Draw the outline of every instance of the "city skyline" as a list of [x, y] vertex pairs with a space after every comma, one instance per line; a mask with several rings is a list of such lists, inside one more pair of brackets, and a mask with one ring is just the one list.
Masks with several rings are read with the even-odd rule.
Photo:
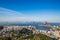
[[42, 21], [55, 22], [60, 22], [60, 2], [59, 4], [60, 1], [58, 0], [0, 0], [0, 20], [1, 18], [0, 22], [19, 22], [32, 21]]

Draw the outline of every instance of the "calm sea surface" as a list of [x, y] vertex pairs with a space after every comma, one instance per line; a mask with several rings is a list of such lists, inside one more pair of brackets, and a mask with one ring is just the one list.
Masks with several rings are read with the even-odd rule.
[[[11, 24], [11, 25], [17, 25], [17, 26], [30, 26], [31, 25], [31, 26], [36, 26], [37, 29], [39, 30], [50, 30], [51, 28], [50, 27], [45, 27], [45, 26], [38, 26], [43, 23], [17, 23], [17, 24]], [[54, 25], [56, 26], [59, 25], [60, 23], [50, 23], [53, 27]], [[39, 25], [38, 24], [39, 24]]]

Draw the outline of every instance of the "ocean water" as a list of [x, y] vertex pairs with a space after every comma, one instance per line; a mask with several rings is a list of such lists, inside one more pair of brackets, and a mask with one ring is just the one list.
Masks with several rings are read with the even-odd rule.
[[[44, 26], [38, 26], [44, 23], [36, 22], [31, 22], [29, 23], [10, 23], [9, 25], [21, 26], [35, 26], [37, 28], [35, 29], [42, 30], [50, 30], [52, 28]], [[60, 23], [49, 23], [53, 26], [55, 26], [60, 25]]]
[[51, 28], [50, 27], [42, 26], [38, 26], [37, 29], [40, 30], [50, 30]]
[[[32, 22], [34, 23], [23, 23], [11, 24], [12, 25], [23, 26], [36, 26], [36, 29], [41, 30], [50, 30], [52, 28], [44, 26], [38, 26], [40, 25], [44, 23], [38, 23]], [[60, 24], [60, 23], [50, 23], [52, 26], [56, 26]], [[39, 24], [39, 25], [38, 25], [38, 24]]]

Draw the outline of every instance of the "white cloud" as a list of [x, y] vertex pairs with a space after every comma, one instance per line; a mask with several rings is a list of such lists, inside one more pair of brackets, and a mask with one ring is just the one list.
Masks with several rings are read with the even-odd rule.
[[[50, 15], [50, 13], [48, 12], [49, 14], [44, 14], [44, 15], [41, 14], [41, 15], [38, 15], [38, 17], [36, 17], [36, 14], [35, 17], [33, 17], [34, 15], [33, 16], [30, 15], [30, 18], [29, 15], [24, 15], [24, 14], [22, 14], [21, 12], [13, 11], [13, 10], [10, 10], [5, 8], [0, 8], [0, 22], [26, 22], [26, 21], [48, 21], [48, 22], [60, 22], [60, 19], [59, 18], [60, 16], [58, 15], [58, 17], [56, 15], [53, 16], [53, 15]], [[43, 13], [46, 13], [46, 12], [43, 12]], [[53, 11], [52, 13], [54, 13]], [[59, 12], [58, 12], [59, 13]], [[56, 13], [55, 13], [56, 14]], [[49, 16], [48, 15], [49, 15]], [[50, 17], [49, 17], [50, 16]]]
[[23, 16], [23, 14], [22, 13], [11, 10], [4, 8], [0, 8], [0, 15], [5, 16], [9, 16], [7, 17], [11, 16], [9, 17], [14, 16]]
[[22, 13], [11, 10], [4, 8], [0, 8], [0, 15], [2, 15], [2, 17], [0, 17], [0, 22], [19, 22], [32, 21], [39, 21], [40, 19], [36, 17], [27, 17], [24, 15]]
[[5, 18], [0, 18], [1, 20], [0, 21], [5, 22], [25, 22], [36, 21], [40, 21], [40, 19], [39, 18], [35, 18], [25, 17], [9, 17]]

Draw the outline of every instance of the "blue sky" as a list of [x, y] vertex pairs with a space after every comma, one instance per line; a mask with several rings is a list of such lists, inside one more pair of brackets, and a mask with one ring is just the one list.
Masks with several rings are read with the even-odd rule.
[[[0, 20], [1, 18], [0, 22], [3, 21], [1, 22], [5, 21], [14, 22], [12, 21], [16, 22], [19, 21], [17, 22], [22, 21], [42, 21], [55, 22], [60, 22], [60, 0], [0, 0]], [[17, 21], [17, 19], [18, 19], [18, 20]]]

